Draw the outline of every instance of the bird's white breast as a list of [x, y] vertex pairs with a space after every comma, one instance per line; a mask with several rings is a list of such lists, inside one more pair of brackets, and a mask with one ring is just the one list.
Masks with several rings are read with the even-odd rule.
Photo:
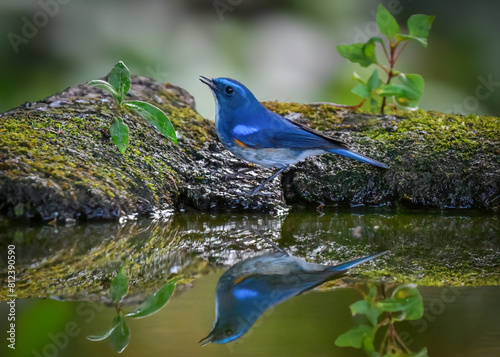
[[301, 161], [310, 156], [319, 155], [326, 153], [322, 150], [309, 150], [301, 151], [284, 148], [265, 148], [259, 149], [244, 147], [233, 144], [233, 145], [229, 150], [237, 156], [245, 160], [268, 168], [275, 167], [282, 167], [295, 164]]

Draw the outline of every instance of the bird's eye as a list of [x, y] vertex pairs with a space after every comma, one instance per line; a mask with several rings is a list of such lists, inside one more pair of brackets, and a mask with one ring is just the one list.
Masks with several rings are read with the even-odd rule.
[[225, 89], [225, 92], [228, 94], [232, 94], [234, 91], [233, 87], [229, 86], [228, 85]]

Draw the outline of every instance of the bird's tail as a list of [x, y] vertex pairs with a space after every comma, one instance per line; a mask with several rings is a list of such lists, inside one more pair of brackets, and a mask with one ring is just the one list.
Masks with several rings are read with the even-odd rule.
[[326, 270], [331, 271], [344, 271], [358, 265], [378, 257], [385, 254], [389, 252], [390, 251], [386, 251], [379, 253], [369, 256], [353, 260], [336, 266], [330, 267]]
[[329, 149], [328, 152], [329, 152], [341, 155], [366, 163], [382, 168], [388, 169], [388, 165], [360, 154], [355, 153], [346, 149]]

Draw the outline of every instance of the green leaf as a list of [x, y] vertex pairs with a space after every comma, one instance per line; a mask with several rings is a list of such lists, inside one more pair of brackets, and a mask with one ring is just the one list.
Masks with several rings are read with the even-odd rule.
[[427, 38], [433, 22], [436, 17], [425, 15], [419, 14], [417, 15], [413, 15], [409, 18], [407, 23], [409, 31], [409, 35], [398, 34], [397, 37], [418, 42], [427, 48]]
[[373, 326], [377, 325], [378, 318], [382, 312], [380, 309], [369, 300], [364, 299], [356, 302], [349, 306], [351, 310], [353, 316], [357, 314], [364, 314], [369, 319]]
[[402, 73], [396, 77], [400, 83], [393, 83], [382, 85], [378, 91], [378, 94], [385, 97], [389, 97], [394, 96], [398, 104], [407, 107], [417, 107], [423, 93], [424, 85], [424, 80], [422, 76], [415, 74], [402, 74]]
[[115, 304], [119, 303], [127, 293], [128, 291], [128, 281], [123, 269], [122, 267], [120, 270], [113, 280], [110, 287], [110, 292], [112, 299]]
[[110, 127], [110, 132], [113, 143], [117, 146], [121, 154], [124, 154], [128, 144], [129, 136], [129, 130], [127, 125], [123, 121], [121, 117], [115, 117]]
[[388, 84], [382, 85], [378, 92], [379, 95], [386, 97], [396, 96], [401, 97], [405, 96], [406, 92], [404, 86], [398, 84], [390, 83], [392, 84]]
[[366, 83], [354, 72], [355, 77], [360, 83], [353, 88], [351, 92], [363, 98], [371, 98], [373, 90], [377, 90], [380, 85], [380, 81], [378, 76], [378, 72], [376, 68]]
[[377, 42], [381, 43], [383, 46], [383, 41], [381, 38], [377, 37], [371, 37], [363, 46], [363, 53], [366, 58], [374, 63], [378, 63], [375, 52], [375, 46]]
[[166, 284], [151, 296], [148, 297], [144, 303], [139, 306], [136, 310], [125, 315], [125, 316], [133, 318], [141, 318], [152, 315], [161, 309], [167, 302], [171, 296], [174, 290], [177, 279], [173, 279]]
[[350, 61], [354, 63], [359, 63], [362, 67], [366, 67], [372, 64], [377, 63], [376, 58], [368, 57], [366, 55], [364, 49], [365, 44], [361, 43], [355, 43], [348, 45], [339, 45], [336, 47], [339, 54]]
[[107, 82], [103, 80], [93, 80], [89, 82], [86, 84], [90, 85], [106, 90], [112, 93], [113, 96], [115, 100], [118, 100], [119, 95], [113, 87]]
[[427, 47], [427, 40], [426, 38], [422, 38], [416, 37], [410, 35], [398, 34], [396, 37], [399, 39], [405, 39], [414, 41], [418, 42], [424, 46], [425, 47]]
[[433, 22], [436, 16], [431, 16], [420, 14], [410, 16], [407, 23], [410, 35], [419, 38], [424, 38], [426, 39], [429, 35], [430, 30]]
[[335, 344], [340, 347], [353, 347], [359, 349], [367, 343], [369, 347], [370, 341], [373, 346], [373, 341], [375, 333], [375, 328], [367, 325], [361, 325], [357, 327], [352, 329], [337, 337]]
[[427, 348], [424, 347], [421, 351], [414, 353], [412, 353], [408, 354], [408, 357], [428, 357], [428, 353]]
[[390, 39], [395, 38], [395, 35], [399, 33], [400, 29], [398, 24], [396, 20], [390, 12], [381, 4], [380, 4], [377, 11], [376, 20], [379, 29], [381, 33], [385, 35]]
[[384, 311], [391, 312], [402, 312], [401, 320], [416, 320], [422, 318], [424, 311], [423, 300], [421, 295], [414, 285], [409, 284], [400, 286], [394, 290], [391, 297], [377, 303], [377, 306]]
[[378, 89], [381, 83], [379, 78], [377, 69], [376, 68], [368, 80], [367, 84], [371, 92], [372, 90]]
[[141, 116], [149, 123], [154, 126], [165, 136], [170, 140], [175, 143], [177, 143], [177, 139], [174, 127], [164, 112], [155, 106], [151, 104], [141, 101], [129, 101], [123, 104], [128, 107], [136, 113]]
[[368, 85], [360, 83], [354, 87], [351, 91], [353, 93], [363, 98], [368, 98], [371, 96], [371, 92], [369, 89]]
[[120, 353], [128, 346], [130, 337], [130, 331], [128, 326], [122, 314], [120, 312], [113, 320], [113, 330], [110, 336], [110, 342], [114, 349], [119, 353]]
[[109, 330], [101, 334], [97, 335], [90, 335], [86, 337], [88, 340], [93, 341], [101, 341], [105, 339], [110, 336], [113, 331], [116, 327], [114, 324]]
[[360, 75], [356, 72], [353, 72], [353, 79], [359, 82], [359, 83], [366, 84], [366, 81], [362, 79]]
[[121, 61], [116, 64], [108, 75], [108, 80], [111, 85], [119, 95], [119, 103], [121, 103], [130, 89], [131, 80], [130, 77], [130, 72], [129, 70], [122, 61]]

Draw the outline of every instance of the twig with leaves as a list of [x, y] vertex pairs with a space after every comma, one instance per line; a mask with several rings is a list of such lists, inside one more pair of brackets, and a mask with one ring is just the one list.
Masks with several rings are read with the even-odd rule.
[[175, 278], [171, 280], [150, 296], [136, 309], [128, 313], [123, 313], [121, 302], [128, 292], [128, 279], [122, 267], [114, 278], [110, 287], [110, 294], [116, 310], [116, 315], [113, 320], [111, 328], [102, 334], [86, 336], [89, 341], [101, 341], [109, 338], [110, 343], [119, 354], [127, 347], [130, 339], [130, 331], [126, 321], [125, 317], [134, 318], [141, 318], [149, 316], [159, 311], [169, 300], [174, 290], [177, 279]]
[[[367, 293], [363, 288], [357, 288], [363, 296], [363, 299], [352, 304], [350, 308], [352, 315], [364, 315], [369, 323], [362, 324], [353, 328], [341, 335], [336, 339], [335, 344], [340, 347], [352, 347], [358, 349], [363, 349], [368, 356], [373, 357], [428, 357], [426, 347], [416, 353], [411, 351], [397, 333], [395, 326], [396, 322], [412, 320], [417, 320], [423, 317], [424, 311], [423, 300], [421, 295], [415, 285], [409, 284], [396, 287], [392, 292], [391, 297], [386, 297], [385, 285], [382, 285], [382, 293], [380, 299], [377, 287], [373, 284], [369, 284]], [[385, 327], [386, 329], [378, 349], [375, 345], [375, 337], [378, 331]]]
[[[407, 109], [416, 109], [423, 93], [424, 85], [424, 78], [417, 74], [406, 74], [396, 70], [394, 65], [410, 41], [416, 42], [427, 48], [428, 35], [435, 17], [421, 14], [413, 15], [408, 19], [407, 24], [409, 34], [400, 34], [400, 27], [394, 17], [381, 3], [377, 11], [376, 20], [379, 31], [387, 37], [386, 41], [379, 37], [372, 37], [364, 43], [358, 43], [336, 46], [339, 54], [354, 63], [359, 63], [363, 68], [375, 64], [386, 73], [387, 79], [384, 84], [380, 79], [376, 68], [366, 82], [355, 71], [353, 77], [360, 83], [351, 90], [355, 94], [365, 99], [370, 99], [370, 106], [375, 107], [379, 104], [376, 98], [382, 97], [380, 112], [384, 114], [387, 98], [393, 97], [397, 105]], [[380, 64], [376, 54], [376, 43], [378, 43], [381, 47], [389, 65]], [[397, 79], [400, 83], [393, 83], [393, 79]]]
[[177, 144], [177, 139], [174, 127], [165, 113], [157, 107], [147, 102], [135, 100], [125, 101], [126, 96], [130, 88], [131, 82], [130, 71], [124, 63], [121, 61], [116, 64], [108, 75], [108, 81], [100, 80], [91, 80], [88, 84], [108, 91], [113, 95], [115, 106], [115, 115], [110, 127], [110, 132], [112, 140], [118, 148], [121, 154], [124, 154], [128, 144], [129, 138], [129, 131], [128, 127], [124, 122], [120, 114], [125, 108], [144, 118], [147, 122], [155, 127], [166, 137], [173, 142]]

